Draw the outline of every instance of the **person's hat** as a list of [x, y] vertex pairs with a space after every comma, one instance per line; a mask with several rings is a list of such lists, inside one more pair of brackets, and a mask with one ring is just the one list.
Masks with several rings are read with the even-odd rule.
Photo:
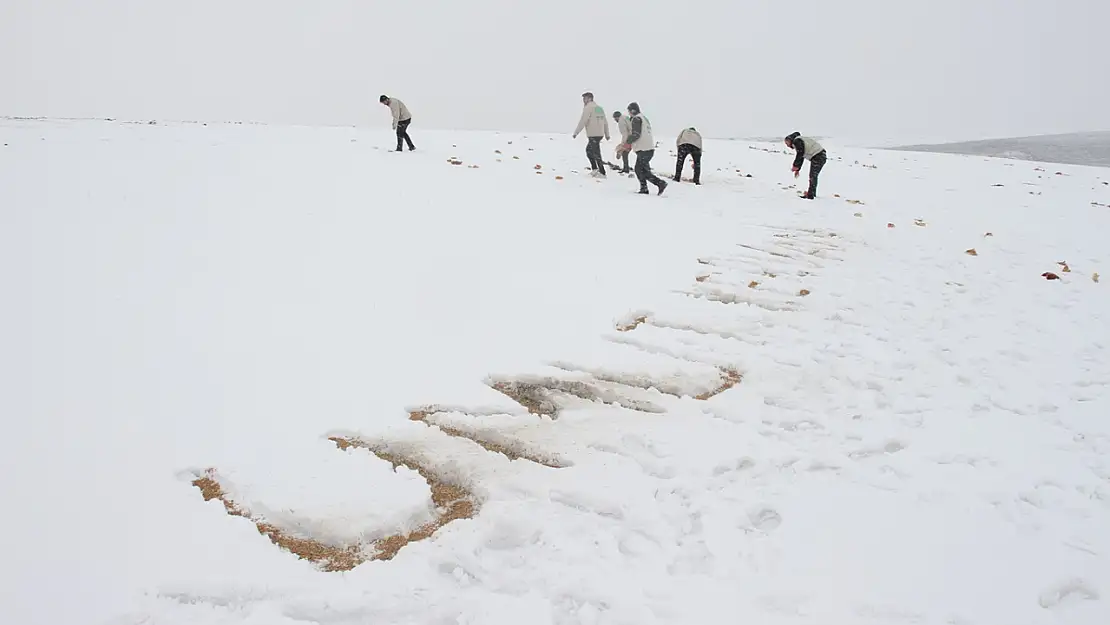
[[386, 102], [389, 98], [385, 95], [381, 95], [379, 99], [379, 102], [382, 103]]

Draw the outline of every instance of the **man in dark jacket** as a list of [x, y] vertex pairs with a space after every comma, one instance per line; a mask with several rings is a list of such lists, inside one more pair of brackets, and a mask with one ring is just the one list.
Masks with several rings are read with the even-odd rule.
[[815, 199], [816, 197], [819, 173], [827, 162], [827, 154], [824, 148], [814, 139], [803, 137], [798, 132], [794, 132], [784, 138], [785, 144], [796, 151], [796, 156], [793, 163], [792, 170], [796, 179], [800, 174], [800, 169], [804, 160], [810, 161], [809, 182], [809, 187], [806, 193], [800, 197], [807, 199]]
[[631, 128], [630, 134], [618, 149], [622, 154], [631, 151], [636, 151], [637, 158], [634, 170], [640, 183], [640, 194], [648, 194], [647, 182], [651, 182], [658, 188], [657, 193], [661, 195], [668, 184], [653, 174], [650, 168], [650, 161], [654, 154], [655, 145], [649, 120], [641, 114], [640, 107], [635, 101], [628, 105], [627, 110], [630, 116]]

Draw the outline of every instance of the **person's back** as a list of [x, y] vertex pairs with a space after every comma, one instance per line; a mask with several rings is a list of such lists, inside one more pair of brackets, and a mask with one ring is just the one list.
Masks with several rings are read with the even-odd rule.
[[411, 113], [406, 105], [399, 99], [390, 97], [389, 100], [389, 107], [393, 117], [394, 123], [396, 123], [410, 119], [411, 119]]
[[594, 101], [590, 100], [584, 106], [579, 125], [574, 134], [578, 134], [584, 130], [587, 137], [609, 137], [608, 126], [608, 119], [605, 114], [604, 109]]
[[692, 127], [683, 130], [678, 137], [677, 142], [677, 146], [686, 145], [691, 145], [700, 149], [703, 147], [701, 134], [694, 128]]
[[821, 144], [816, 140], [812, 138], [799, 135], [795, 138], [794, 147], [800, 142], [802, 145], [802, 156], [804, 160], [812, 161], [813, 157], [825, 150]]
[[702, 136], [693, 126], [683, 130], [677, 138], [676, 143], [678, 149], [675, 172], [673, 178], [674, 182], [681, 182], [681, 176], [686, 156], [692, 157], [694, 170], [693, 183], [700, 186], [702, 143]]

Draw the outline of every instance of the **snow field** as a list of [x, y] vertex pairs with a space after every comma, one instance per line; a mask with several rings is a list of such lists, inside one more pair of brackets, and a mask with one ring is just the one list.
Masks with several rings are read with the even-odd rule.
[[[75, 622], [91, 614], [114, 623], [728, 623], [1104, 623], [1109, 613], [1107, 449], [1107, 292], [1092, 277], [1105, 260], [1104, 171], [941, 156], [835, 150], [815, 203], [795, 199], [786, 154], [725, 142], [708, 143], [702, 188], [673, 184], [662, 198], [631, 196], [635, 182], [580, 177], [581, 144], [558, 138], [413, 131], [417, 154], [376, 154], [365, 131], [244, 128], [133, 128], [85, 123], [53, 129], [10, 123], [3, 130], [21, 150], [0, 168], [29, 180], [77, 180], [67, 185], [4, 184], [11, 205], [32, 206], [33, 419], [14, 422], [13, 439], [36, 441], [49, 431], [62, 461], [48, 461], [33, 444], [9, 450], [53, 498], [29, 498], [37, 523], [9, 519], [8, 535], [63, 537], [44, 553], [12, 545], [4, 579], [30, 597], [56, 584], [84, 587], [66, 605], [13, 604], [12, 622]], [[477, 511], [401, 548], [390, 561], [368, 561], [344, 573], [324, 573], [274, 545], [216, 501], [202, 502], [187, 467], [214, 467], [232, 499], [284, 528], [323, 541], [367, 541], [428, 520], [430, 479], [375, 457], [402, 459], [465, 490]], [[38, 136], [71, 144], [46, 169]], [[68, 509], [96, 510], [85, 525], [62, 531]], [[371, 447], [336, 450], [326, 436], [352, 437]], [[556, 466], [490, 451], [484, 440]], [[721, 392], [723, 370], [737, 371], [741, 381]], [[94, 536], [129, 547], [107, 551]]]

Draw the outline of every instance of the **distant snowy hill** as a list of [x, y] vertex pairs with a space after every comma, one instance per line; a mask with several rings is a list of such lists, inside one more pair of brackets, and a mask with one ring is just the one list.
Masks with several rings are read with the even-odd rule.
[[939, 144], [901, 146], [889, 149], [905, 151], [976, 155], [1041, 162], [1101, 166], [1110, 168], [1110, 131], [1093, 132], [995, 139]]

